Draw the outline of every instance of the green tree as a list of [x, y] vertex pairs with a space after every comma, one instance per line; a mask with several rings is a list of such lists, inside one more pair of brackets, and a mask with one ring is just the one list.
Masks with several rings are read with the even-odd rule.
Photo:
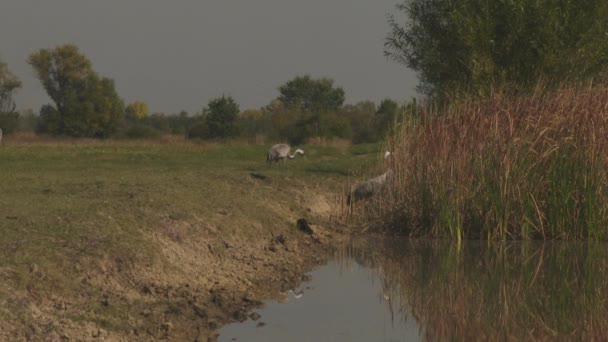
[[137, 119], [142, 119], [148, 116], [149, 112], [148, 107], [146, 103], [142, 101], [135, 101], [127, 106], [125, 110], [125, 113], [126, 117], [132, 120]]
[[19, 131], [28, 132], [34, 132], [38, 124], [39, 116], [35, 114], [31, 108], [28, 108], [21, 111], [19, 115], [19, 123], [18, 127]]
[[208, 130], [208, 134], [210, 138], [223, 138], [237, 136], [237, 127], [235, 123], [240, 110], [238, 105], [231, 96], [221, 96], [223, 97], [216, 98], [209, 101], [207, 107], [203, 110]]
[[309, 75], [296, 77], [279, 87], [280, 97], [277, 99], [289, 109], [305, 112], [335, 112], [343, 105], [345, 98], [344, 90], [340, 87], [334, 87], [333, 80], [325, 78], [317, 79], [312, 79]]
[[385, 54], [394, 60], [411, 68], [419, 74], [419, 91], [430, 97], [441, 99], [455, 92], [466, 91], [482, 92], [496, 85], [514, 85], [516, 89], [528, 89], [540, 80], [550, 81], [581, 80], [600, 76], [605, 77], [608, 69], [608, 19], [608, 2], [603, 0], [564, 1], [515, 0], [509, 1], [464, 0], [402, 0], [397, 6], [397, 11], [406, 18], [392, 16], [389, 20], [391, 30], [385, 42]]
[[42, 49], [30, 55], [27, 62], [33, 67], [36, 75], [55, 104], [54, 110], [45, 107], [44, 116], [41, 109], [41, 119], [48, 119], [53, 122], [41, 123], [41, 127], [45, 127], [52, 134], [63, 134], [72, 136], [107, 137], [116, 131], [124, 113], [124, 104], [116, 93], [113, 80], [105, 77], [101, 78], [93, 71], [91, 63], [74, 45], [64, 45], [51, 49]]
[[333, 132], [343, 130], [343, 122], [334, 122], [331, 118], [338, 118], [335, 114], [343, 105], [345, 98], [344, 90], [340, 87], [335, 87], [333, 80], [326, 78], [316, 79], [306, 76], [298, 76], [279, 87], [280, 96], [276, 99], [281, 106], [274, 106], [281, 109], [290, 119], [281, 129], [279, 134], [293, 144], [299, 144], [314, 136], [323, 137], [331, 136]]
[[395, 121], [397, 117], [399, 111], [399, 107], [398, 103], [390, 99], [384, 99], [379, 105], [375, 115], [375, 124], [376, 130], [379, 136], [384, 136], [388, 130]]
[[14, 132], [18, 130], [19, 124], [19, 112], [14, 111], [12, 112], [0, 112], [0, 128], [3, 134], [9, 134]]
[[53, 134], [60, 131], [61, 124], [60, 121], [60, 116], [56, 109], [51, 105], [47, 104], [42, 106], [40, 110], [40, 118], [37, 125], [36, 129], [36, 133], [43, 134]]
[[356, 144], [361, 143], [375, 142], [378, 140], [378, 136], [374, 122], [376, 110], [376, 104], [371, 101], [361, 101], [353, 105], [345, 105], [341, 111], [341, 115], [349, 120], [352, 132], [352, 142]]
[[21, 87], [21, 83], [17, 77], [10, 71], [5, 63], [0, 62], [0, 127], [4, 134], [9, 134], [15, 131], [18, 127], [19, 113], [15, 111], [16, 107], [16, 104], [13, 98], [14, 93]]

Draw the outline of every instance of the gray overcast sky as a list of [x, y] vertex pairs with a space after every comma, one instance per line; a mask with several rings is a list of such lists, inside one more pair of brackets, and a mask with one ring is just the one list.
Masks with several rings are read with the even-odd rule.
[[298, 75], [308, 74], [314, 77], [330, 77], [345, 90], [348, 104], [367, 99], [378, 102], [387, 96], [401, 102], [415, 95], [416, 77], [411, 71], [383, 56], [383, 41], [389, 30], [386, 15], [394, 12], [395, 0], [130, 0], [56, 0], [50, 1], [28, 0], [2, 0], [0, 11], [0, 57], [24, 83], [16, 97], [19, 108], [32, 108], [37, 112], [42, 104], [50, 102], [38, 80], [34, 78], [32, 69], [25, 61], [29, 54], [41, 48], [48, 48], [67, 43], [75, 44], [92, 61], [94, 70], [101, 75], [114, 79], [118, 93], [128, 103], [137, 100], [146, 101], [151, 111], [174, 113], [184, 109], [192, 113], [200, 110], [211, 99], [224, 94], [233, 96], [243, 109], [262, 107], [278, 96], [278, 86]]

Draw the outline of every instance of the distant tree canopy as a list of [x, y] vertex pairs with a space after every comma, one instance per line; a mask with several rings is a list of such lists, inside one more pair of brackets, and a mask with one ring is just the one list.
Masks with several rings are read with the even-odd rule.
[[295, 77], [279, 87], [280, 96], [277, 98], [285, 107], [291, 110], [306, 112], [335, 112], [343, 105], [345, 98], [344, 90], [340, 87], [334, 87], [333, 80], [325, 78], [317, 79], [312, 79], [309, 75]]
[[16, 105], [14, 101], [13, 96], [16, 90], [20, 88], [22, 85], [20, 81], [8, 68], [7, 64], [0, 61], [0, 113], [11, 113], [15, 111]]
[[125, 115], [130, 119], [142, 119], [149, 115], [149, 110], [147, 105], [145, 102], [141, 101], [135, 101], [127, 106], [125, 110]]
[[300, 144], [312, 137], [322, 137], [333, 136], [333, 133], [344, 128], [344, 122], [335, 115], [343, 105], [345, 98], [345, 94], [343, 88], [334, 86], [334, 81], [328, 78], [314, 79], [307, 75], [298, 76], [279, 87], [280, 96], [267, 107], [275, 116], [282, 116], [274, 119], [284, 123], [281, 127], [279, 135], [286, 138], [291, 144]]
[[[362, 101], [354, 105], [345, 105], [345, 91], [328, 78], [314, 79], [307, 75], [296, 77], [279, 86], [279, 96], [266, 107], [240, 112], [239, 106], [231, 96], [222, 96], [210, 100], [200, 113], [190, 116], [185, 110], [176, 115], [164, 113], [150, 113], [147, 104], [142, 101], [135, 101], [126, 106], [116, 93], [113, 80], [99, 76], [93, 69], [90, 60], [73, 45], [64, 45], [49, 49], [42, 49], [30, 55], [28, 61], [53, 103], [41, 107], [39, 116], [29, 113], [20, 117], [17, 112], [3, 119], [0, 113], [0, 128], [34, 130], [40, 133], [81, 137], [106, 137], [110, 136], [139, 139], [153, 139], [165, 134], [178, 134], [192, 138], [211, 139], [240, 137], [259, 142], [269, 139], [273, 141], [286, 141], [292, 144], [301, 144], [316, 138], [329, 139], [335, 138], [348, 139], [355, 143], [375, 142], [384, 137], [387, 130], [404, 110], [394, 101], [386, 99], [377, 107], [373, 101]], [[5, 65], [0, 64], [0, 104], [10, 104], [0, 108], [14, 108], [11, 94], [21, 83], [8, 72]]]
[[41, 119], [48, 121], [40, 123], [47, 133], [73, 136], [96, 137], [107, 137], [116, 131], [124, 113], [124, 104], [116, 93], [113, 80], [104, 77], [100, 78], [93, 70], [90, 61], [73, 45], [64, 45], [51, 49], [42, 49], [30, 55], [27, 62], [33, 67], [37, 77], [56, 106], [49, 108], [45, 106], [41, 110]]
[[375, 121], [376, 130], [381, 136], [385, 135], [389, 128], [394, 123], [398, 116], [399, 110], [399, 104], [391, 99], [384, 99], [380, 104], [376, 110]]
[[21, 81], [10, 71], [5, 63], [0, 62], [0, 127], [4, 134], [9, 134], [17, 129], [19, 113], [15, 111], [16, 107], [16, 104], [13, 98], [14, 93], [21, 87]]
[[238, 133], [235, 124], [237, 117], [240, 111], [239, 106], [231, 96], [224, 96], [210, 100], [204, 112], [209, 130], [209, 136], [212, 138], [222, 138], [235, 136]]
[[389, 20], [391, 30], [385, 42], [385, 55], [417, 71], [420, 82], [418, 90], [431, 98], [441, 98], [456, 91], [484, 91], [494, 85], [514, 85], [526, 89], [536, 84], [540, 80], [551, 81], [578, 80], [608, 76], [608, 0], [556, 1], [516, 0], [511, 1], [461, 0], [402, 0], [397, 6], [397, 11], [406, 16], [402, 19], [392, 15]]
[[233, 137], [238, 134], [238, 127], [236, 123], [237, 117], [240, 111], [239, 106], [231, 96], [222, 96], [217, 98], [210, 100], [207, 105], [203, 110], [203, 114], [200, 119], [195, 122], [190, 128], [188, 134], [189, 138], [224, 138]]

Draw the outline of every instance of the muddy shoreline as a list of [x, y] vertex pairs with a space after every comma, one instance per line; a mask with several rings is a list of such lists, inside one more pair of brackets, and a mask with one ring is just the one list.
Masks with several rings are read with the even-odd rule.
[[[309, 235], [299, 231], [295, 225], [283, 233], [255, 239], [235, 239], [223, 240], [216, 237], [201, 237], [177, 241], [166, 236], [156, 236], [162, 248], [163, 259], [168, 261], [163, 268], [157, 264], [133, 263], [109, 257], [101, 261], [89, 261], [89, 268], [81, 270], [81, 296], [75, 299], [55, 296], [36, 297], [35, 293], [13, 293], [13, 301], [27, 304], [31, 316], [28, 320], [27, 327], [11, 326], [6, 321], [0, 324], [0, 340], [55, 341], [67, 340], [114, 341], [217, 341], [219, 329], [226, 324], [247, 319], [252, 309], [260, 307], [265, 300], [274, 299], [301, 283], [303, 275], [328, 259], [335, 242], [341, 239], [343, 233], [313, 224], [314, 234]], [[127, 329], [115, 326], [98, 312], [120, 311], [124, 313]], [[104, 289], [102, 296], [87, 296], [86, 288], [100, 287]], [[44, 277], [43, 270], [32, 270], [39, 273]]]
[[[41, 144], [30, 146], [5, 146], [4, 152], [8, 159], [4, 192], [11, 196], [0, 198], [0, 230], [4, 234], [0, 246], [0, 341], [163, 341], [214, 341], [221, 325], [246, 318], [249, 310], [299, 284], [304, 274], [326, 259], [334, 244], [349, 231], [335, 224], [341, 208], [340, 195], [345, 179], [340, 170], [373, 158], [376, 154], [354, 155], [320, 147], [309, 147], [311, 159], [291, 164], [287, 171], [261, 165], [258, 157], [266, 148], [255, 146], [199, 146], [94, 144], [49, 146]], [[298, 229], [297, 220], [307, 219], [314, 232], [312, 236]], [[329, 164], [338, 168], [327, 174]]]
[[312, 270], [313, 268], [326, 262], [334, 249], [334, 244], [342, 238], [343, 234], [339, 232], [330, 232], [326, 229], [315, 225], [315, 233], [311, 236], [300, 233], [289, 238], [282, 235], [277, 236], [270, 240], [261, 255], [253, 256], [248, 266], [257, 271], [257, 276], [250, 280], [252, 285], [245, 290], [240, 287], [217, 289], [212, 289], [206, 305], [207, 311], [207, 329], [201, 329], [199, 335], [193, 340], [206, 341], [215, 341], [218, 336], [218, 331], [223, 325], [234, 322], [242, 322], [248, 319], [252, 309], [261, 307], [264, 301], [278, 298], [284, 293], [296, 287], [306, 280], [305, 274]]

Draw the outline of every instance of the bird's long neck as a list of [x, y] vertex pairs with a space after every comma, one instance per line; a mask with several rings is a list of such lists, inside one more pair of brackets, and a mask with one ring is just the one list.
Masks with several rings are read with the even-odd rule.
[[301, 150], [299, 149], [295, 151], [293, 155], [288, 155], [288, 158], [291, 159], [296, 158], [294, 157], [298, 154], [303, 154], [305, 153]]

